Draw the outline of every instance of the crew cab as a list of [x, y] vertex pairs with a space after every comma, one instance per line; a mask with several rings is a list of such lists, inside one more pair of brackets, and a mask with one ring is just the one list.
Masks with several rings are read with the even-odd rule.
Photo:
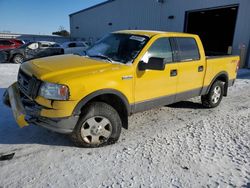
[[219, 105], [223, 97], [228, 95], [228, 87], [233, 86], [236, 78], [239, 60], [239, 56], [206, 57], [200, 38], [196, 35], [180, 33], [149, 31], [133, 31], [129, 30], [111, 33], [90, 47], [83, 56], [75, 55], [64, 55], [33, 60], [23, 63], [20, 67], [18, 75], [18, 81], [9, 87], [3, 97], [5, 103], [11, 107], [15, 118], [20, 128], [31, 124], [41, 126], [54, 131], [70, 135], [76, 145], [83, 147], [96, 147], [114, 143], [119, 139], [122, 128], [128, 129], [128, 116], [135, 113], [181, 101], [194, 97], [201, 96], [201, 101], [205, 108], [213, 108]]

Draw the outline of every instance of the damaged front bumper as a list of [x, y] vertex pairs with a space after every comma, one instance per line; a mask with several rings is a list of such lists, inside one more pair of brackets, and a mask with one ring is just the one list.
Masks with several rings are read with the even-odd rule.
[[20, 95], [16, 85], [18, 85], [15, 83], [7, 89], [5, 93], [4, 92], [3, 100], [5, 104], [11, 107], [14, 117], [18, 125], [22, 128], [29, 125], [27, 121], [25, 119], [25, 110], [20, 99]]
[[42, 117], [40, 114], [42, 109], [47, 107], [44, 107], [35, 103], [35, 102], [28, 99], [22, 99], [21, 95], [19, 91], [17, 83], [15, 83], [9, 87], [5, 92], [3, 96], [3, 101], [7, 106], [11, 107], [14, 117], [18, 125], [22, 128], [31, 124], [41, 126], [58, 133], [68, 134], [72, 133], [76, 124], [78, 120], [78, 117], [76, 116], [67, 117], [63, 118], [54, 118]]

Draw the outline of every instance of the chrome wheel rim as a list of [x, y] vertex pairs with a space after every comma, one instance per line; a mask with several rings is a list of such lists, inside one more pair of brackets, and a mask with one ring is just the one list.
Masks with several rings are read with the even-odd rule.
[[112, 127], [111, 123], [106, 117], [100, 116], [95, 116], [88, 119], [82, 124], [81, 131], [81, 136], [86, 143], [93, 145], [100, 144], [106, 141], [111, 135], [112, 131]]
[[212, 103], [216, 104], [220, 99], [221, 95], [221, 88], [218, 86], [217, 85], [214, 89], [212, 97]]

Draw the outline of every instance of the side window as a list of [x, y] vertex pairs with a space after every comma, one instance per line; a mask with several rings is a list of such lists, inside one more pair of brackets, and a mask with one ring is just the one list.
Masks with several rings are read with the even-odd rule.
[[46, 48], [49, 47], [49, 44], [43, 43], [41, 45], [42, 48]]
[[72, 43], [68, 44], [69, 49], [70, 48], [72, 48], [76, 47], [76, 43]]
[[49, 47], [60, 47], [60, 45], [55, 43], [56, 44], [53, 44]]
[[169, 38], [159, 38], [161, 39], [157, 39], [151, 46], [142, 59], [144, 62], [148, 62], [148, 59], [152, 57], [163, 58], [164, 58], [166, 62], [173, 62], [173, 56], [171, 47], [170, 43]]
[[4, 41], [1, 41], [1, 45], [8, 46], [15, 44], [11, 42], [6, 40], [2, 40]]
[[84, 44], [80, 42], [79, 42], [75, 45], [78, 47], [84, 47]]
[[200, 56], [198, 46], [194, 38], [183, 38], [179, 37], [181, 38], [176, 38], [177, 44], [179, 48], [179, 60], [182, 61], [186, 61], [199, 60], [200, 58]]

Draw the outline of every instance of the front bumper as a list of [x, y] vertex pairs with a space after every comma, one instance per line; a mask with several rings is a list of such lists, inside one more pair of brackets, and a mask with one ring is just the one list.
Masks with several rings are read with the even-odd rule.
[[18, 88], [17, 83], [15, 83], [9, 87], [4, 94], [3, 99], [4, 104], [5, 104], [10, 107], [11, 107], [14, 117], [18, 125], [22, 128], [31, 124], [41, 126], [58, 133], [68, 134], [72, 133], [77, 122], [79, 117], [78, 116], [74, 116], [62, 118], [53, 118], [43, 117], [40, 115], [43, 107], [39, 106], [41, 105], [36, 105], [34, 101], [32, 101], [33, 105], [28, 105], [27, 101], [23, 101]]
[[16, 86], [17, 84], [15, 83], [7, 89], [7, 90], [4, 94], [3, 99], [4, 103], [11, 107], [14, 117], [18, 125], [22, 128], [29, 125], [27, 121], [25, 119], [25, 110], [20, 99], [20, 96], [19, 91], [18, 91]]

